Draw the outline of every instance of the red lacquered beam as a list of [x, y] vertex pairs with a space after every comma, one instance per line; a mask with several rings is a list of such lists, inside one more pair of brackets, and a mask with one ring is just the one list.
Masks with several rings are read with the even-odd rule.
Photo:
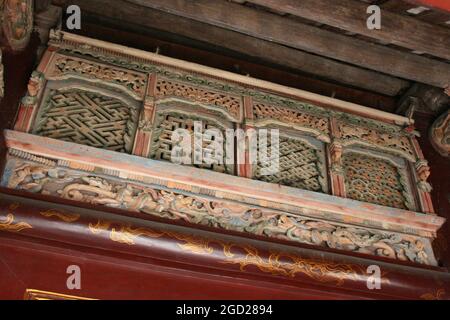
[[[112, 213], [80, 208], [0, 193], [0, 237], [3, 232], [18, 234], [33, 239], [42, 239], [80, 247], [105, 250], [111, 252], [173, 263], [179, 268], [189, 270], [201, 268], [206, 273], [233, 276], [237, 281], [241, 278], [272, 282], [276, 285], [289, 285], [301, 288], [318, 286], [330, 291], [353, 295], [359, 297], [420, 299], [439, 294], [439, 298], [449, 298], [450, 286], [450, 275], [446, 273], [417, 267], [406, 266], [285, 245], [240, 237], [139, 219]], [[368, 266], [376, 264], [380, 267], [382, 275], [381, 290], [368, 290], [367, 282], [371, 274], [367, 273]]]

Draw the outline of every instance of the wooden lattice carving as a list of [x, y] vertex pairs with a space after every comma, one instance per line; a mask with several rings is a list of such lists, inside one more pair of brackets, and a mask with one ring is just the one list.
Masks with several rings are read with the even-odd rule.
[[[200, 146], [193, 145], [195, 141], [194, 132], [194, 121], [198, 121], [202, 126], [202, 134], [208, 129], [220, 130], [222, 134], [223, 139], [225, 139], [226, 135], [223, 128], [216, 123], [208, 119], [201, 118], [173, 112], [163, 113], [158, 113], [152, 138], [151, 158], [158, 160], [172, 161], [172, 152], [174, 145], [172, 138], [173, 132], [178, 129], [185, 129], [191, 133], [192, 151]], [[207, 169], [223, 173], [234, 174], [234, 165], [225, 165], [225, 154], [218, 155], [223, 161], [213, 164], [208, 164], [203, 162], [202, 164], [194, 164], [195, 157], [193, 153], [191, 157], [193, 165], [199, 168]], [[203, 156], [212, 155], [214, 151], [210, 146], [212, 141], [208, 139], [204, 136], [197, 139], [201, 139]], [[225, 146], [225, 140], [223, 140], [223, 146]]]
[[343, 165], [345, 173], [345, 180], [347, 192], [347, 197], [356, 200], [404, 209], [408, 209], [408, 200], [405, 196], [405, 187], [406, 183], [398, 168], [387, 160], [354, 152], [344, 153], [343, 160]]
[[127, 106], [121, 100], [96, 93], [80, 90], [71, 90], [65, 91], [51, 90], [48, 101], [40, 111], [40, 115], [35, 130], [36, 134], [52, 138], [106, 149], [121, 152], [130, 152], [132, 145], [132, 139], [136, 124], [136, 119], [137, 111]]
[[[269, 154], [269, 162], [263, 163], [259, 160], [256, 168], [254, 178], [261, 181], [299, 188], [312, 191], [323, 192], [328, 192], [323, 176], [323, 167], [322, 152], [314, 148], [301, 140], [280, 137], [279, 148], [279, 154]], [[279, 157], [279, 172], [272, 175], [264, 175], [260, 173], [263, 167], [268, 167], [275, 157]], [[271, 151], [270, 142], [268, 138], [268, 146], [266, 147], [269, 152]], [[260, 146], [264, 146], [262, 143]]]

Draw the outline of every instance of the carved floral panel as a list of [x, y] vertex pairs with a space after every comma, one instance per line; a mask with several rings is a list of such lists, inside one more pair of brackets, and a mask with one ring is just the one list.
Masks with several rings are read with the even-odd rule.
[[311, 132], [323, 139], [328, 140], [326, 137], [330, 136], [329, 127], [329, 121], [327, 117], [322, 117], [292, 109], [267, 104], [259, 102], [255, 102], [253, 106], [253, 115], [256, 122], [263, 123], [275, 123], [283, 125], [292, 126], [292, 125], [299, 129]]
[[342, 142], [345, 145], [357, 144], [362, 145], [376, 149], [382, 150], [402, 156], [414, 162], [415, 157], [413, 147], [408, 137], [398, 133], [391, 133], [379, 131], [374, 129], [361, 126], [357, 126], [348, 124], [340, 124], [339, 129], [340, 129]]
[[58, 55], [53, 64], [53, 68], [49, 73], [49, 78], [54, 79], [63, 79], [69, 76], [80, 77], [113, 83], [124, 87], [132, 93], [137, 98], [142, 100], [145, 95], [147, 82], [147, 78], [144, 74], [135, 72], [128, 70], [105, 65], [73, 57], [64, 56]]
[[186, 99], [201, 105], [210, 106], [223, 110], [233, 118], [234, 120], [239, 121], [241, 120], [242, 101], [242, 97], [233, 95], [226, 92], [220, 92], [210, 89], [205, 89], [201, 87], [186, 83], [183, 83], [167, 79], [161, 78], [157, 81], [155, 95], [156, 99], [161, 99], [171, 97], [178, 97]]

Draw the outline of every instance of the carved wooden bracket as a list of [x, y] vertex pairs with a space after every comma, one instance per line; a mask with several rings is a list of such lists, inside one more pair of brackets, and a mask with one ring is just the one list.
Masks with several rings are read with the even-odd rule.
[[1, 22], [0, 31], [0, 42], [2, 47], [14, 51], [19, 51], [24, 49], [28, 45], [33, 28], [33, 0], [5, 0], [0, 2], [0, 18]]
[[[432, 144], [436, 150], [440, 154], [445, 157], [450, 157], [450, 110], [448, 110], [436, 120], [430, 129], [430, 139]], [[450, 89], [446, 89], [449, 90], [450, 94]]]

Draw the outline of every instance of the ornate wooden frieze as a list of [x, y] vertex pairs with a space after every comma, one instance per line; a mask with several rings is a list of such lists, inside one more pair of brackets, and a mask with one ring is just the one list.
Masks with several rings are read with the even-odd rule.
[[[14, 191], [0, 192], [0, 219], [4, 218], [6, 213], [10, 211], [14, 214], [16, 220], [32, 224], [34, 228], [22, 230], [21, 238], [39, 239], [45, 242], [72, 244], [74, 249], [79, 248], [89, 252], [93, 249], [122, 258], [125, 264], [137, 257], [150, 268], [157, 266], [167, 266], [167, 261], [174, 262], [178, 270], [192, 270], [192, 265], [196, 265], [196, 272], [206, 274], [222, 272], [232, 275], [237, 282], [250, 277], [267, 283], [288, 285], [290, 289], [298, 288], [304, 291], [306, 286], [317, 285], [334, 292], [356, 292], [355, 296], [360, 297], [361, 292], [367, 291], [367, 284], [373, 275], [367, 272], [368, 266], [376, 264], [381, 268], [381, 280], [382, 290], [378, 293], [388, 298], [433, 299], [447, 299], [450, 286], [450, 277], [446, 273], [434, 268], [423, 268], [417, 265], [397, 265], [391, 262], [396, 260], [375, 261], [367, 256], [347, 256], [342, 253], [318, 251], [291, 245], [251, 239], [234, 234], [216, 233], [196, 228], [157, 222], [142, 218], [145, 214], [133, 213], [132, 217], [121, 214], [116, 209], [113, 213], [101, 209], [95, 210], [51, 202], [41, 196], [35, 196], [36, 200], [16, 195]], [[50, 210], [79, 217], [76, 221], [67, 222], [55, 216], [46, 217], [41, 214]], [[17, 250], [17, 242], [11, 243], [9, 233], [0, 231], [3, 247]], [[45, 293], [37, 292], [41, 298], [53, 298]], [[7, 210], [13, 204], [21, 204], [14, 210]]]
[[0, 35], [2, 47], [9, 49], [13, 51], [18, 51], [23, 49], [28, 45], [33, 28], [34, 13], [33, 8], [34, 0], [0, 0]]
[[446, 157], [450, 157], [450, 109], [443, 114], [435, 121], [430, 129], [430, 138], [431, 142], [434, 147], [442, 156]]
[[231, 119], [240, 122], [242, 118], [242, 97], [233, 95], [228, 93], [215, 91], [211, 89], [204, 89], [195, 85], [194, 83], [183, 83], [159, 77], [156, 84], [155, 97], [160, 100], [171, 97], [177, 97], [186, 99], [195, 103], [198, 103], [205, 106], [210, 106], [215, 109], [219, 108], [220, 110], [224, 110], [226, 115], [229, 115]]
[[[11, 138], [16, 135], [6, 137], [10, 156], [3, 174], [2, 185], [10, 188], [77, 201], [134, 211], [164, 218], [241, 232], [299, 243], [355, 252], [432, 265], [436, 263], [431, 248], [431, 240], [435, 235], [435, 231], [444, 222], [442, 218], [372, 205], [368, 207], [364, 204], [353, 209], [354, 201], [336, 198], [327, 200], [329, 196], [282, 186], [272, 187], [272, 184], [230, 176], [217, 180], [223, 174], [194, 168], [177, 166], [170, 163], [146, 160], [115, 152], [80, 146], [60, 141], [53, 143], [51, 139], [24, 135], [24, 144]], [[87, 152], [92, 158], [81, 158], [79, 152]], [[40, 150], [38, 155], [24, 151], [30, 149]], [[207, 180], [209, 185], [204, 185]]]
[[373, 149], [377, 149], [389, 152], [390, 153], [397, 154], [411, 161], [415, 161], [415, 155], [413, 147], [408, 136], [398, 132], [394, 133], [379, 131], [375, 129], [360, 126], [356, 126], [351, 124], [341, 123], [339, 127], [341, 134], [341, 142], [344, 146], [353, 144], [366, 146]]
[[[67, 169], [63, 167], [50, 167], [34, 162], [12, 159], [15, 163], [8, 184], [9, 188], [47, 195], [58, 196], [66, 199], [140, 212], [174, 220], [181, 220], [191, 223], [226, 229], [295, 242], [385, 257], [424, 264], [435, 264], [428, 239], [396, 233], [379, 231], [368, 228], [360, 228], [317, 220], [306, 217], [218, 199], [186, 194], [175, 191], [138, 184]], [[65, 221], [67, 216], [60, 216]], [[51, 212], [45, 216], [53, 216]]]
[[253, 118], [256, 125], [269, 124], [274, 123], [283, 126], [294, 126], [303, 131], [310, 132], [316, 136], [320, 140], [327, 142], [329, 142], [329, 138], [330, 134], [329, 129], [329, 119], [326, 117], [322, 117], [306, 113], [293, 109], [257, 102], [253, 103]]
[[48, 78], [52, 80], [61, 80], [66, 79], [69, 77], [78, 77], [97, 80], [97, 81], [110, 82], [119, 86], [123, 87], [128, 91], [136, 98], [142, 100], [145, 94], [147, 83], [147, 78], [144, 74], [135, 72], [125, 69], [113, 67], [68, 56], [56, 55], [48, 74]]

